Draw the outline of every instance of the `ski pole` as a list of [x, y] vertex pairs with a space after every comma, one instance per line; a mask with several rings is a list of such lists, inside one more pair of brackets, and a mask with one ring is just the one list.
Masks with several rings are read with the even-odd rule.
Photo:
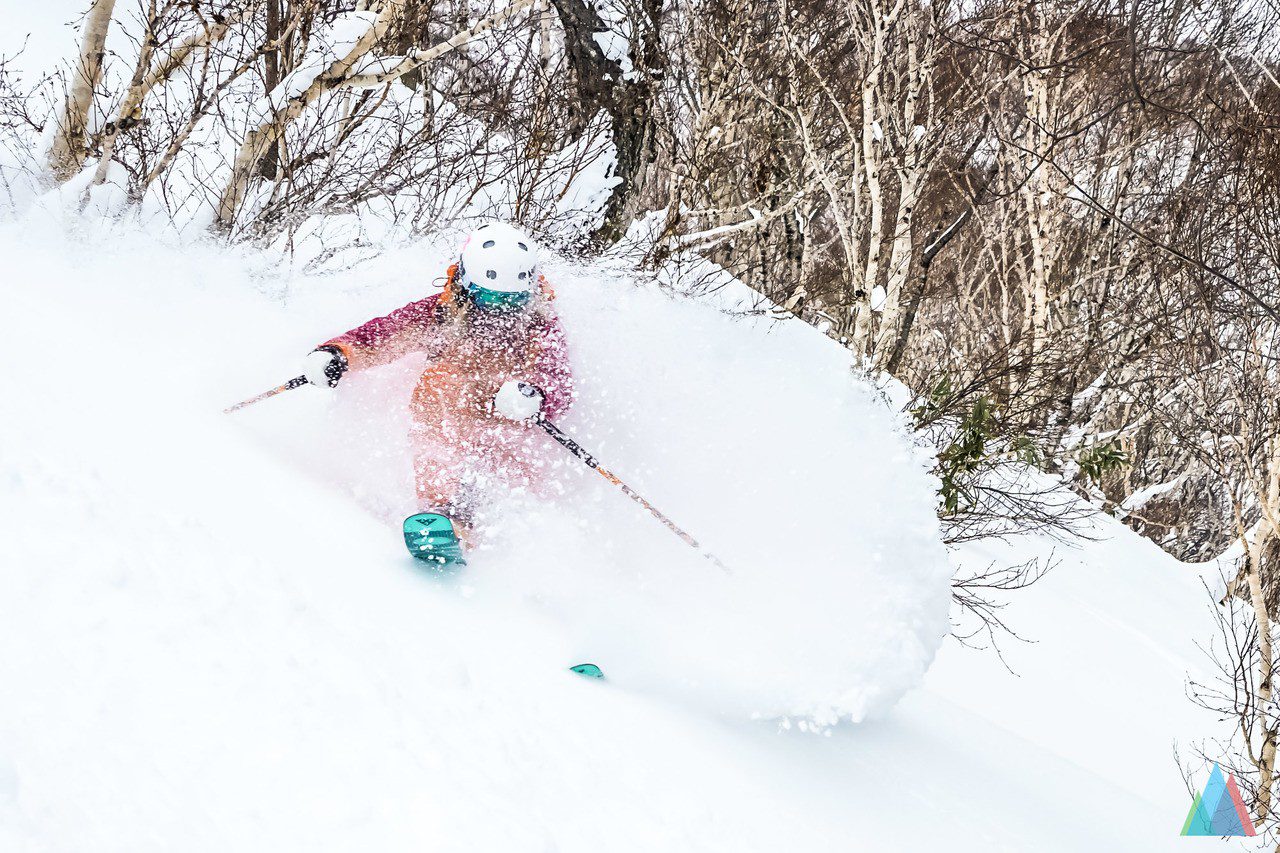
[[611, 483], [619, 487], [624, 493], [642, 506], [687, 544], [699, 552], [722, 570], [729, 572], [728, 567], [712, 553], [708, 551], [694, 538], [614, 474], [601, 465], [598, 460], [556, 425], [545, 418], [539, 416], [535, 422], [556, 441], [573, 455], [600, 474]]
[[224, 409], [224, 414], [229, 414], [256, 403], [286, 391], [295, 389], [309, 383], [307, 377], [303, 375], [289, 380], [281, 385]]

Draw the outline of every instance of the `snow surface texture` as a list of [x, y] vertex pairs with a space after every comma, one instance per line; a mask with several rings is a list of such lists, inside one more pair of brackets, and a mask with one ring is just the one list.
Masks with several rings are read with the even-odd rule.
[[[1104, 536], [1016, 603], [1041, 644], [1014, 649], [1023, 679], [1010, 677], [993, 658], [948, 648], [925, 683], [890, 712], [812, 735], [782, 721], [747, 721], [752, 713], [825, 722], [884, 709], [921, 676], [945, 627], [946, 578], [924, 466], [889, 411], [851, 379], [837, 348], [806, 328], [730, 318], [704, 305], [566, 266], [553, 271], [583, 393], [565, 427], [734, 567], [725, 577], [600, 480], [565, 458], [555, 474], [564, 494], [545, 506], [516, 494], [491, 512], [493, 534], [462, 579], [441, 584], [405, 558], [395, 526], [409, 496], [395, 414], [413, 365], [353, 377], [337, 395], [306, 388], [229, 418], [219, 408], [290, 375], [316, 340], [423, 293], [444, 258], [430, 245], [389, 252], [351, 272], [320, 279], [280, 278], [274, 260], [201, 245], [162, 247], [129, 232], [76, 235], [32, 219], [0, 226], [0, 252], [11, 272], [0, 292], [11, 365], [0, 373], [0, 510], [5, 590], [0, 595], [0, 850], [496, 850], [1171, 849], [1188, 802], [1169, 753], [1173, 733], [1197, 734], [1180, 685], [1195, 652], [1187, 633], [1205, 605], [1193, 575], [1120, 527], [1099, 521]], [[566, 663], [600, 662], [610, 678], [596, 683], [566, 673]], [[1030, 542], [998, 557], [1023, 559], [1042, 544]], [[1128, 612], [1155, 588], [1161, 600]]]

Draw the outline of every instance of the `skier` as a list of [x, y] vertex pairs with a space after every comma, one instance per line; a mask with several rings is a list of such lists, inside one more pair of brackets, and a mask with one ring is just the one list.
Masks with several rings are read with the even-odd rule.
[[573, 387], [563, 332], [551, 306], [554, 294], [539, 272], [537, 247], [527, 235], [506, 223], [489, 223], [474, 231], [463, 245], [458, 262], [448, 268], [443, 292], [409, 304], [323, 343], [306, 357], [304, 373], [311, 384], [334, 388], [346, 373], [386, 364], [412, 353], [424, 353], [431, 359], [411, 397], [411, 432], [418, 511], [404, 522], [405, 541], [412, 554], [446, 571], [466, 564], [463, 553], [485, 495], [496, 484], [537, 487], [541, 460], [536, 451], [537, 433], [527, 428], [540, 417], [555, 419], [571, 406]]

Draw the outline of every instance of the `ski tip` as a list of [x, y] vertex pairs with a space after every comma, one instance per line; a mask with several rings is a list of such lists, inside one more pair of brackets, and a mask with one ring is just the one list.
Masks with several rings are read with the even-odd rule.
[[599, 679], [604, 677], [600, 667], [592, 663], [583, 663], [570, 667], [570, 671], [585, 677], [595, 678]]
[[452, 520], [440, 513], [425, 512], [409, 516], [403, 523], [405, 545], [411, 555], [431, 567], [436, 574], [453, 575], [466, 566], [462, 544], [457, 535]]
[[452, 533], [453, 529], [452, 523], [446, 515], [436, 512], [420, 512], [409, 516], [403, 520], [403, 529], [406, 534], [413, 533], [421, 534], [432, 533]]

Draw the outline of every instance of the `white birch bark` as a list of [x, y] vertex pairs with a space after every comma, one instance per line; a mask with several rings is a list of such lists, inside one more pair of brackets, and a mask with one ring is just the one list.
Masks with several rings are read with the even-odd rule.
[[1024, 350], [1032, 365], [1026, 379], [1032, 387], [1039, 386], [1046, 367], [1041, 356], [1049, 328], [1051, 281], [1066, 236], [1060, 226], [1061, 212], [1055, 209], [1056, 201], [1063, 196], [1050, 159], [1056, 156], [1053, 129], [1058, 124], [1059, 112], [1071, 107], [1063, 103], [1061, 82], [1055, 86], [1042, 69], [1054, 66], [1056, 34], [1049, 32], [1045, 11], [1038, 8], [1033, 13], [1034, 31], [1029, 38], [1028, 64], [1032, 67], [1023, 76], [1023, 90], [1026, 106], [1023, 145], [1028, 174], [1019, 191], [1030, 253], [1023, 280], [1024, 323], [1023, 330]]
[[883, 164], [883, 131], [878, 100], [885, 59], [885, 41], [884, 22], [877, 0], [873, 0], [873, 11], [869, 16], [870, 36], [869, 67], [862, 85], [862, 122], [860, 143], [862, 152], [862, 181], [866, 194], [867, 218], [866, 234], [867, 254], [857, 295], [849, 309], [856, 311], [850, 347], [858, 359], [868, 355], [871, 330], [870, 294], [878, 282], [883, 245], [883, 225], [884, 203], [881, 175]]
[[923, 177], [916, 168], [908, 168], [900, 175], [898, 212], [896, 217], [890, 251], [885, 287], [886, 295], [880, 318], [880, 323], [874, 348], [877, 360], [888, 356], [897, 333], [901, 310], [901, 297], [910, 273], [914, 251], [912, 232], [920, 182]]
[[76, 65], [73, 70], [67, 95], [56, 119], [56, 129], [47, 158], [47, 165], [50, 172], [58, 182], [65, 181], [81, 169], [87, 153], [87, 134], [89, 115], [94, 99], [94, 91], [101, 78], [105, 45], [116, 0], [94, 0], [85, 20], [85, 28]]
[[932, 95], [937, 52], [936, 38], [927, 19], [919, 9], [908, 9], [902, 19], [907, 43], [899, 48], [904, 66], [898, 78], [905, 81], [904, 89], [893, 102], [902, 104], [896, 115], [884, 114], [884, 124], [894, 134], [895, 170], [898, 181], [898, 202], [885, 285], [886, 296], [874, 349], [878, 364], [882, 364], [892, 353], [901, 322], [902, 294], [911, 273], [915, 250], [912, 234], [921, 187], [939, 149], [939, 130], [935, 125]]

